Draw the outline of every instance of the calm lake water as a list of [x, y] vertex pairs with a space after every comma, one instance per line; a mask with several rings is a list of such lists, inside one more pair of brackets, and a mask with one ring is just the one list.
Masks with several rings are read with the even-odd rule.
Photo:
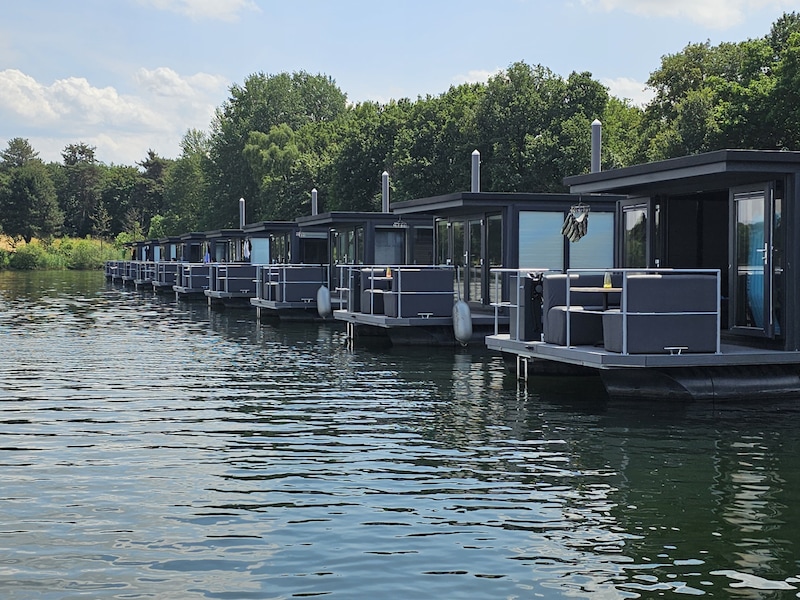
[[501, 358], [486, 351], [348, 349], [337, 326], [257, 323], [254, 310], [218, 310], [107, 284], [100, 273], [0, 273], [0, 599], [145, 598], [170, 599], [389, 598], [484, 599], [709, 597], [718, 598], [800, 598], [800, 403], [658, 405], [609, 402], [593, 380], [542, 380], [522, 388], [504, 369]]

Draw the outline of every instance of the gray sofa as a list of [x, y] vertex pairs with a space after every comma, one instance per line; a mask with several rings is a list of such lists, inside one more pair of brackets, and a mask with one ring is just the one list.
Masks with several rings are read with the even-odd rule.
[[[594, 345], [603, 343], [603, 292], [571, 292], [570, 297], [570, 345]], [[543, 341], [560, 345], [567, 345], [567, 316], [566, 287], [567, 275], [559, 273], [544, 274], [542, 282], [542, 299]], [[603, 287], [604, 273], [571, 273], [570, 278], [570, 287]], [[608, 293], [608, 305], [619, 305], [619, 293]], [[612, 278], [612, 286], [617, 287], [621, 286], [621, 275], [614, 274]]]
[[387, 316], [399, 318], [414, 317], [425, 315], [435, 317], [451, 316], [454, 302], [454, 273], [452, 269], [438, 269], [400, 268], [393, 271], [390, 291], [383, 294], [385, 312]]
[[[630, 274], [625, 281], [627, 304], [627, 353], [634, 354], [671, 352], [670, 348], [680, 348], [682, 352], [715, 352], [717, 348], [718, 325], [717, 314], [717, 277], [711, 274]], [[608, 310], [602, 316], [604, 348], [608, 351], [623, 352], [623, 314], [618, 310]]]

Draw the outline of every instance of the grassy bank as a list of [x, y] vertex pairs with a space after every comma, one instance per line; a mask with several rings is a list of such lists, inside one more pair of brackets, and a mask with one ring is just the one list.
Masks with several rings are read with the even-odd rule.
[[127, 255], [126, 251], [112, 242], [89, 238], [83, 239], [61, 238], [50, 240], [33, 240], [29, 243], [16, 242], [7, 238], [0, 241], [0, 269], [33, 270], [94, 270], [102, 268], [106, 260], [122, 259]]

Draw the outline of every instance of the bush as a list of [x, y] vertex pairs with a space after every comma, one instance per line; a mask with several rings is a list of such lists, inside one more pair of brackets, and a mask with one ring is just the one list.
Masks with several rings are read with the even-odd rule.
[[65, 269], [88, 270], [100, 270], [106, 260], [118, 260], [124, 257], [124, 250], [116, 248], [114, 244], [88, 238], [84, 239], [61, 238], [54, 240], [33, 241], [28, 244], [19, 246], [13, 251], [4, 251], [0, 248], [0, 268], [7, 266], [14, 269], [25, 270], [60, 270]]
[[20, 270], [31, 270], [44, 268], [45, 258], [45, 251], [39, 244], [30, 243], [18, 248], [11, 256], [9, 262], [9, 267]]
[[72, 269], [87, 270], [93, 270], [102, 268], [104, 263], [100, 248], [97, 244], [87, 240], [78, 240], [70, 249], [70, 254], [68, 262], [68, 268]]

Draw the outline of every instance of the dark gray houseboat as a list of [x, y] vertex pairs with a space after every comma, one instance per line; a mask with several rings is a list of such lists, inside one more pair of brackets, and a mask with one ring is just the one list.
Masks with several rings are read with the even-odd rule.
[[[626, 196], [617, 203], [614, 269], [544, 276], [541, 297], [520, 296], [514, 311], [521, 319], [541, 310], [542, 328], [532, 336], [520, 331], [486, 337], [487, 346], [515, 359], [519, 375], [577, 368], [599, 374], [610, 395], [639, 398], [745, 398], [800, 394], [800, 329], [798, 288], [800, 257], [800, 188], [800, 152], [725, 150], [567, 178], [571, 192], [583, 194], [612, 193]], [[529, 276], [520, 271], [520, 282]]]
[[317, 297], [320, 287], [329, 285], [329, 255], [328, 230], [325, 226], [301, 228], [296, 222], [264, 222], [245, 226], [245, 232], [251, 233], [256, 230], [267, 235], [269, 253], [265, 260], [258, 260], [255, 276], [255, 296], [250, 299], [251, 305], [255, 307], [259, 317], [296, 321], [313, 321], [322, 320], [317, 310]]
[[176, 281], [176, 277], [180, 263], [178, 262], [181, 252], [181, 246], [182, 244], [180, 236], [169, 236], [158, 240], [159, 252], [159, 261], [155, 263], [153, 276], [151, 282], [154, 291], [158, 293], [168, 292], [173, 293], [173, 287]]
[[361, 306], [362, 290], [360, 274], [364, 269], [373, 269], [377, 265], [401, 265], [430, 264], [433, 252], [432, 238], [433, 234], [431, 217], [424, 215], [404, 218], [385, 209], [381, 212], [331, 212], [297, 218], [301, 232], [326, 230], [328, 253], [326, 266], [328, 282], [318, 313], [325, 318], [330, 317], [346, 323], [351, 341], [359, 336], [384, 338], [385, 330], [362, 318]]
[[206, 234], [202, 232], [189, 232], [180, 236], [180, 257], [173, 290], [177, 299], [205, 299], [204, 290], [208, 289], [209, 281], [210, 245], [206, 238]]
[[[614, 197], [593, 197], [589, 200], [578, 195], [476, 192], [461, 192], [397, 203], [391, 207], [397, 219], [405, 220], [426, 216], [429, 220], [432, 253], [416, 262], [374, 263], [351, 279], [351, 288], [360, 283], [361, 302], [334, 313], [337, 318], [357, 326], [383, 330], [392, 343], [449, 346], [480, 341], [499, 326], [508, 327], [509, 285], [513, 278], [511, 271], [520, 268], [547, 268], [559, 270], [573, 266], [602, 267], [613, 266]], [[573, 212], [592, 224], [585, 231], [580, 244], [572, 244], [559, 232], [568, 216]], [[392, 277], [386, 277], [387, 267]]]
[[251, 262], [253, 237], [245, 234], [244, 229], [224, 229], [207, 232], [206, 240], [209, 245], [210, 262], [208, 263], [209, 273], [208, 287], [204, 292], [210, 307], [218, 306], [237, 307], [249, 307], [251, 298], [256, 295], [256, 266]]

